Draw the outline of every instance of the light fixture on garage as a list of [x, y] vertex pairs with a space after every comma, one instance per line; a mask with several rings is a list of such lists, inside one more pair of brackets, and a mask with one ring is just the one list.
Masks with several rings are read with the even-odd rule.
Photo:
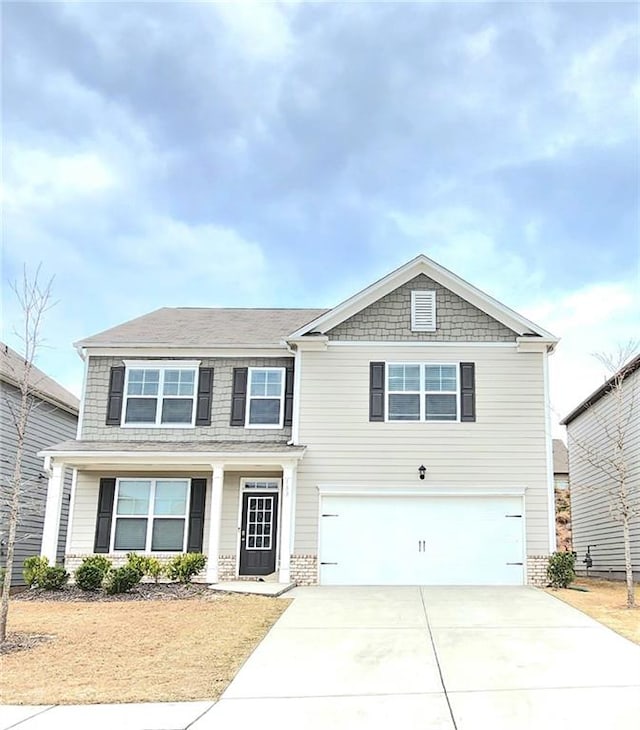
[[421, 465], [418, 469], [419, 474], [419, 478], [424, 481], [426, 472], [426, 467], [423, 465]]

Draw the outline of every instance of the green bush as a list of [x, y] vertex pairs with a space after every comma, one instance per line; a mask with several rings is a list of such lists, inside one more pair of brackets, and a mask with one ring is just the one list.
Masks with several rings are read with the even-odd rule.
[[156, 584], [164, 571], [164, 567], [159, 560], [153, 557], [142, 555], [135, 553], [127, 553], [127, 565], [139, 571], [144, 577], [144, 575], [152, 577], [155, 580]]
[[66, 584], [69, 578], [69, 574], [60, 566], [50, 566], [45, 568], [38, 576], [37, 582], [39, 587], [44, 590], [59, 590]]
[[189, 583], [193, 577], [202, 570], [205, 566], [207, 558], [202, 553], [187, 553], [176, 556], [166, 565], [166, 574], [172, 580], [176, 580], [183, 583]]
[[576, 575], [574, 570], [575, 562], [575, 555], [571, 552], [555, 552], [549, 557], [547, 569], [547, 576], [552, 587], [557, 588], [566, 588], [574, 580]]
[[34, 556], [26, 558], [23, 564], [23, 576], [26, 583], [30, 588], [39, 586], [39, 578], [49, 566], [49, 562], [46, 557]]
[[157, 559], [151, 557], [147, 559], [147, 567], [146, 574], [153, 578], [156, 584], [159, 580], [159, 579], [165, 572], [165, 568], [161, 562]]
[[105, 576], [112, 566], [112, 562], [102, 556], [93, 556], [84, 558], [81, 564], [75, 572], [75, 582], [82, 590], [89, 591], [98, 590], [101, 586]]
[[140, 582], [142, 575], [138, 570], [128, 565], [125, 565], [119, 568], [109, 570], [105, 577], [103, 585], [106, 592], [110, 595], [127, 592], [134, 587]]

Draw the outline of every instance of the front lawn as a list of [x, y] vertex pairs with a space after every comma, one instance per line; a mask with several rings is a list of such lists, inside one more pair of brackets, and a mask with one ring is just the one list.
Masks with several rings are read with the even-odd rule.
[[3, 655], [0, 676], [0, 697], [3, 704], [71, 704], [211, 700], [219, 697], [247, 657], [288, 605], [290, 601], [260, 596], [208, 593], [188, 599], [98, 602], [31, 600], [12, 600], [9, 615], [9, 633], [20, 634], [21, 644], [33, 647]]
[[626, 609], [626, 584], [621, 581], [610, 581], [593, 578], [579, 578], [571, 585], [586, 588], [589, 592], [581, 592], [570, 589], [546, 590], [551, 594], [578, 609], [634, 642], [640, 645], [640, 591], [635, 586], [636, 604], [634, 609]]

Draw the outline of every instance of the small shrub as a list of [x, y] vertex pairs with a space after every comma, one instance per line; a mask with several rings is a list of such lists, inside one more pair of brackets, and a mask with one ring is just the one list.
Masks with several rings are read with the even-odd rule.
[[44, 590], [59, 590], [66, 584], [69, 578], [69, 574], [60, 566], [50, 566], [45, 568], [38, 576], [37, 583], [40, 588]]
[[23, 576], [26, 583], [30, 588], [37, 587], [39, 586], [39, 579], [42, 574], [49, 566], [49, 562], [46, 557], [34, 556], [26, 558], [23, 564]]
[[547, 576], [552, 587], [557, 588], [566, 588], [574, 580], [576, 575], [574, 570], [575, 562], [575, 555], [570, 552], [555, 552], [549, 557], [547, 569]]
[[167, 576], [172, 580], [176, 580], [183, 583], [189, 583], [194, 576], [202, 570], [205, 566], [207, 557], [200, 553], [186, 553], [175, 557], [167, 564], [166, 569]]
[[106, 592], [111, 595], [127, 592], [134, 587], [140, 582], [142, 575], [138, 570], [128, 565], [119, 568], [109, 570], [104, 579], [104, 588]]
[[101, 556], [92, 556], [83, 559], [82, 563], [75, 572], [75, 582], [82, 590], [89, 591], [94, 591], [100, 588], [106, 574], [112, 567], [111, 561]]
[[158, 559], [150, 556], [142, 555], [135, 553], [127, 553], [127, 565], [139, 571], [142, 576], [148, 576], [153, 578], [156, 584], [164, 571], [164, 567]]
[[153, 578], [155, 583], [157, 584], [160, 578], [165, 572], [165, 568], [161, 562], [158, 559], [150, 557], [148, 558], [146, 574]]

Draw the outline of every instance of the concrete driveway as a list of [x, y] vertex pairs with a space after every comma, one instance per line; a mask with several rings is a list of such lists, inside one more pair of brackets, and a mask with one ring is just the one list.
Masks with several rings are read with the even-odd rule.
[[320, 730], [391, 728], [399, 730], [503, 730], [583, 730], [632, 727], [640, 715], [640, 648], [546, 593], [530, 588], [438, 587], [418, 588], [314, 587], [296, 589], [287, 595], [297, 598], [238, 673], [218, 704], [192, 725], [193, 730], [239, 727]]

